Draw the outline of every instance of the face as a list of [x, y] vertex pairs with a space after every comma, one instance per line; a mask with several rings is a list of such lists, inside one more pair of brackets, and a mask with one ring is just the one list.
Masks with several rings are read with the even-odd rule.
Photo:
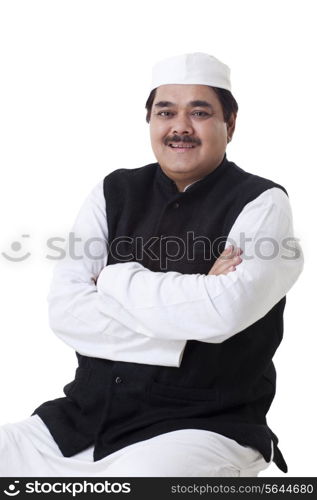
[[203, 85], [180, 85], [173, 84], [158, 86], [152, 108], [150, 119], [150, 132], [152, 148], [159, 164], [166, 175], [175, 181], [180, 191], [187, 185], [205, 176], [214, 170], [222, 162], [229, 136], [230, 140], [234, 131], [235, 119], [234, 115], [227, 124], [224, 121], [221, 104], [215, 92], [210, 87]]

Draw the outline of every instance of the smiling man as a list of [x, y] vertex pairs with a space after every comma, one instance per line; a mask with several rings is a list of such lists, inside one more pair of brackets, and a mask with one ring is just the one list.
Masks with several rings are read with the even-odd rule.
[[78, 241], [82, 258], [72, 258], [72, 248], [68, 247], [68, 257], [57, 263], [48, 300], [50, 324], [54, 332], [76, 351], [79, 363], [74, 380], [64, 387], [65, 396], [42, 404], [24, 421], [3, 426], [0, 431], [1, 475], [12, 476], [255, 476], [273, 461], [284, 473], [288, 469], [278, 446], [278, 439], [267, 424], [266, 416], [275, 395], [275, 370], [272, 359], [282, 339], [285, 296], [300, 274], [303, 264], [301, 249], [293, 234], [291, 209], [285, 188], [265, 178], [248, 173], [226, 158], [226, 148], [234, 133], [238, 105], [231, 92], [229, 67], [208, 54], [193, 53], [161, 61], [154, 67], [152, 84], [146, 106], [152, 146], [157, 162], [142, 167], [115, 170], [96, 185], [82, 206], [72, 230]]
[[174, 180], [179, 190], [183, 191], [186, 186], [204, 177], [215, 169], [222, 161], [227, 143], [233, 135], [236, 116], [235, 111], [230, 115], [229, 121], [225, 122], [221, 103], [214, 89], [209, 86], [189, 84], [185, 85], [168, 84], [160, 86], [152, 95], [150, 99], [154, 98], [154, 105], [149, 118], [152, 148], [161, 168], [168, 177]]

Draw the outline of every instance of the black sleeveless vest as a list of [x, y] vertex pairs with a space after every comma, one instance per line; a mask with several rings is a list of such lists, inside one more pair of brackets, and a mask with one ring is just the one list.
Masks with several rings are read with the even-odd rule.
[[[214, 431], [260, 451], [267, 462], [271, 458], [271, 439], [274, 444], [274, 462], [282, 471], [287, 472], [287, 466], [277, 445], [279, 440], [267, 425], [266, 416], [274, 397], [276, 376], [272, 358], [283, 337], [283, 323], [284, 297], [263, 318], [224, 342], [216, 344], [191, 340], [186, 342], [180, 367], [167, 367], [128, 362], [120, 362], [77, 355], [79, 363], [74, 381], [64, 387], [65, 397], [46, 402], [37, 408], [33, 414], [38, 414], [48, 427], [64, 456], [69, 457], [94, 444], [94, 461], [98, 460], [128, 445], [174, 430], [192, 428]], [[269, 180], [246, 172], [227, 160], [226, 155], [220, 165], [211, 173], [191, 186], [184, 192], [179, 192], [174, 182], [165, 175], [157, 163], [134, 169], [118, 169], [104, 179], [104, 189], [109, 235], [109, 264], [130, 261], [138, 261], [152, 271], [176, 271], [182, 273], [207, 273], [224, 248], [230, 230], [244, 206], [272, 187], [284, 188]]]

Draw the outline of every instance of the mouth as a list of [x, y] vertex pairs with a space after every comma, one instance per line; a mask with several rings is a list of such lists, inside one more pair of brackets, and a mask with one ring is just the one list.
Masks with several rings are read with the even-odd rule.
[[170, 142], [169, 144], [168, 142], [168, 147], [169, 147], [176, 152], [188, 152], [196, 147], [196, 145], [195, 144], [185, 143], [181, 143], [177, 142], [177, 143]]

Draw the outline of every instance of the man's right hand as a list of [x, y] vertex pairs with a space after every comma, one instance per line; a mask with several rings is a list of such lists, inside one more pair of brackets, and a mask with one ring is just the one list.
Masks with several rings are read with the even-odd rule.
[[208, 275], [215, 275], [228, 274], [228, 273], [236, 270], [236, 266], [240, 264], [242, 260], [240, 256], [242, 253], [242, 249], [238, 247], [236, 249], [231, 245], [226, 249], [222, 253], [215, 262], [209, 271]]

